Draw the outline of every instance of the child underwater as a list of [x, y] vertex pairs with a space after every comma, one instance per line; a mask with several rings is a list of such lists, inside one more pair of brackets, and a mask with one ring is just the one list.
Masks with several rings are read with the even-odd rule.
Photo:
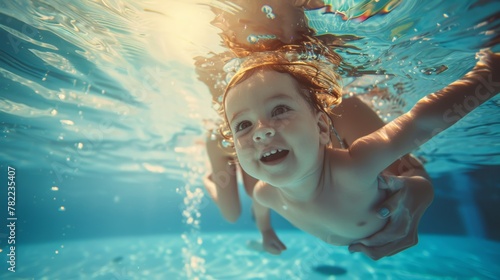
[[[245, 176], [253, 178], [247, 191], [253, 198], [257, 224], [262, 233], [266, 250], [277, 255], [286, 248], [278, 238], [270, 226], [268, 208], [273, 209], [299, 228], [314, 235], [328, 243], [336, 245], [350, 245], [352, 251], [361, 250], [374, 259], [394, 254], [415, 244], [417, 239], [416, 230], [419, 219], [432, 200], [432, 186], [420, 165], [407, 154], [461, 118], [465, 114], [454, 114], [453, 104], [469, 104], [472, 97], [479, 100], [473, 104], [478, 105], [498, 93], [498, 55], [485, 52], [475, 68], [463, 78], [444, 89], [421, 100], [408, 112], [387, 125], [372, 126], [349, 136], [349, 112], [354, 116], [348, 106], [354, 100], [342, 102], [338, 75], [334, 72], [341, 59], [324, 41], [303, 34], [298, 42], [269, 47], [262, 43], [259, 50], [242, 47], [246, 54], [230, 59], [222, 59], [228, 82], [223, 89], [222, 100], [214, 94], [214, 100], [219, 106], [221, 115], [225, 120], [223, 134], [234, 143], [238, 163], [241, 167], [246, 186]], [[394, 206], [383, 208], [377, 207], [388, 201], [397, 205], [403, 204], [408, 207], [398, 213], [398, 220], [409, 219], [409, 223], [390, 224], [389, 215], [395, 217]], [[218, 194], [227, 193], [227, 181], [219, 182], [211, 176], [212, 191], [218, 187]], [[203, 66], [208, 60], [196, 59], [201, 80], [213, 87], [215, 83], [203, 77]], [[403, 237], [390, 235], [402, 225], [406, 226]], [[368, 249], [367, 245], [377, 247], [390, 243], [394, 245], [388, 249]], [[386, 182], [382, 174], [397, 175]], [[383, 231], [387, 238], [371, 238]], [[335, 111], [345, 106], [342, 115]], [[222, 157], [227, 161], [229, 152]], [[236, 49], [233, 41], [230, 47]], [[362, 108], [359, 102], [355, 107]]]

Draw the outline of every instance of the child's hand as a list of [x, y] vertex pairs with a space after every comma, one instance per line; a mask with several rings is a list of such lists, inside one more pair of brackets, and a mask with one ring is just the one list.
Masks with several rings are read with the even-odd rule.
[[387, 189], [390, 193], [389, 197], [379, 208], [379, 218], [383, 219], [390, 218], [389, 222], [382, 230], [367, 238], [361, 240], [356, 243], [349, 246], [350, 252], [362, 252], [371, 258], [377, 260], [383, 257], [393, 255], [417, 244], [418, 240], [417, 230], [420, 219], [423, 214], [432, 201], [433, 197], [433, 191], [431, 183], [425, 178], [418, 176], [413, 177], [393, 176], [386, 176], [387, 185], [378, 187], [382, 189]]
[[492, 74], [492, 78], [491, 79], [492, 81], [496, 81], [500, 80], [500, 53], [494, 53], [492, 52], [488, 49], [483, 49], [476, 54], [476, 56], [479, 60], [476, 65], [475, 69], [477, 69], [486, 68], [490, 70]]
[[482, 63], [490, 67], [497, 69], [500, 65], [500, 53], [494, 53], [489, 49], [481, 49], [476, 55], [476, 56], [479, 60], [478, 64], [479, 63]]
[[263, 232], [262, 233], [263, 240], [263, 244], [262, 244], [265, 250], [271, 254], [275, 255], [279, 255], [283, 251], [287, 249], [286, 247], [277, 236], [274, 230], [270, 229]]

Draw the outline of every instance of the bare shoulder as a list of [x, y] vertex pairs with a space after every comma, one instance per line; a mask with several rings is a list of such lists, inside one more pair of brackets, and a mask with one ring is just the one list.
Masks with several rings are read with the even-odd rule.
[[357, 161], [352, 157], [349, 149], [328, 149], [326, 153], [327, 159], [325, 162], [328, 166], [324, 166], [330, 171], [327, 176], [328, 180], [327, 184], [332, 187], [337, 189], [341, 188], [351, 191], [362, 190], [367, 187], [371, 186], [373, 182], [377, 181], [377, 176], [371, 176], [365, 173], [361, 172]]
[[278, 194], [276, 188], [273, 187], [267, 183], [266, 183], [262, 181], [258, 181], [255, 186], [253, 193], [253, 197], [261, 204], [266, 207], [273, 208], [274, 203], [272, 203], [278, 200], [276, 199]]

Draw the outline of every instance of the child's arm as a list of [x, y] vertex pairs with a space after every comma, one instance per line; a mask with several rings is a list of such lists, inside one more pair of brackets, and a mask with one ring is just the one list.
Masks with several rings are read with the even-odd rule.
[[[217, 135], [217, 139], [213, 140], [208, 137], [206, 143], [206, 147], [212, 171], [209, 175], [204, 178], [204, 185], [211, 197], [217, 205], [223, 216], [228, 221], [234, 223], [239, 217], [241, 213], [241, 208], [237, 183], [237, 174], [236, 164], [228, 165], [228, 161], [234, 161], [234, 158], [228, 152], [223, 150], [219, 144], [222, 139], [221, 135]], [[280, 240], [272, 227], [270, 219], [270, 209], [257, 202], [253, 197], [253, 193], [255, 185], [258, 181], [240, 168], [241, 173], [246, 193], [252, 200], [252, 210], [255, 216], [255, 221], [262, 236], [262, 243], [263, 247], [267, 252], [277, 255], [281, 253], [281, 251], [286, 250], [286, 246]]]
[[279, 255], [282, 251], [287, 249], [286, 247], [278, 237], [275, 232], [271, 225], [270, 216], [270, 208], [261, 204], [254, 198], [252, 208], [254, 212], [257, 226], [262, 236], [262, 244], [264, 249], [268, 252], [275, 255]]
[[275, 232], [271, 224], [270, 211], [269, 205], [265, 205], [259, 202], [254, 192], [258, 185], [262, 185], [262, 182], [254, 178], [241, 169], [241, 171], [243, 182], [247, 195], [252, 198], [252, 211], [255, 217], [255, 221], [258, 228], [262, 236], [262, 244], [264, 249], [268, 252], [272, 254], [279, 255], [281, 251], [286, 250], [286, 247], [278, 237]]
[[[344, 143], [348, 148], [358, 139], [370, 134], [383, 127], [385, 123], [371, 107], [366, 104], [356, 96], [343, 99], [341, 104], [333, 109], [331, 117], [333, 121], [335, 128], [341, 137]], [[383, 171], [383, 173], [398, 176], [421, 176], [427, 179], [430, 179], [421, 162], [411, 154], [407, 154], [394, 162]]]
[[497, 94], [500, 90], [500, 54], [494, 54], [490, 52], [482, 52], [483, 56], [472, 70], [459, 80], [451, 84], [444, 89], [421, 99], [409, 112], [401, 116], [377, 131], [354, 142], [349, 151], [354, 166], [353, 171], [362, 175], [368, 181], [360, 183], [370, 183], [384, 169], [397, 159], [413, 150], [452, 125], [483, 103]]

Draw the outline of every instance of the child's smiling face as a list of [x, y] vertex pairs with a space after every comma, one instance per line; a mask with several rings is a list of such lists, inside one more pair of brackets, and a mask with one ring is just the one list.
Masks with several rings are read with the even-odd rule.
[[232, 132], [236, 152], [241, 166], [251, 176], [276, 186], [299, 182], [316, 173], [322, 165], [324, 147], [329, 141], [328, 127], [325, 114], [321, 112], [313, 112], [312, 108], [302, 96], [297, 81], [288, 74], [278, 72], [270, 70], [259, 70], [247, 79], [228, 90], [225, 101], [225, 113]]

